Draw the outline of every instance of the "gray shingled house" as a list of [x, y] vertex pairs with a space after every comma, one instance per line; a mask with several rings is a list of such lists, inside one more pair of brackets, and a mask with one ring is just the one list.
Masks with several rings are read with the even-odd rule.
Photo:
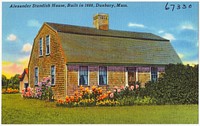
[[[111, 89], [115, 86], [127, 86], [139, 81], [143, 87], [146, 82], [151, 80], [156, 81], [161, 74], [165, 71], [165, 65], [170, 64], [182, 63], [174, 49], [168, 40], [153, 34], [149, 33], [132, 32], [112, 30], [108, 29], [108, 22], [99, 24], [94, 28], [85, 27], [54, 23], [45, 22], [42, 26], [34, 40], [33, 46], [29, 63], [29, 83], [31, 87], [35, 87], [42, 78], [47, 76], [51, 76], [51, 82], [53, 90], [57, 97], [63, 97], [67, 95], [71, 95], [81, 85], [90, 87], [94, 85], [102, 87], [104, 89]], [[100, 20], [102, 15], [94, 19]], [[103, 18], [104, 20], [108, 20], [108, 18]]]

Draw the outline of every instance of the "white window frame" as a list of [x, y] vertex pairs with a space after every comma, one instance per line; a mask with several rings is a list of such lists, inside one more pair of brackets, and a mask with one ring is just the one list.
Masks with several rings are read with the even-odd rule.
[[[45, 38], [46, 47], [45, 45], [46, 49], [46, 55], [50, 55], [50, 49], [51, 51], [50, 47], [51, 39], [50, 35], [47, 35]], [[49, 44], [49, 53], [47, 53], [47, 40], [46, 42], [47, 36], [49, 36], [49, 42], [48, 40]]]
[[138, 82], [138, 67], [136, 67], [136, 82]]
[[[39, 81], [39, 67], [36, 66], [34, 69], [34, 85], [37, 86]], [[35, 79], [36, 81], [35, 74], [36, 70], [35, 72], [36, 69], [37, 67], [38, 73], [37, 77], [38, 75], [38, 80], [36, 85], [35, 83]]]
[[90, 72], [89, 71], [89, 66], [83, 65], [79, 66], [78, 67], [78, 86], [81, 86], [79, 82], [79, 77], [80, 71], [80, 67], [87, 67], [88, 69], [88, 85], [81, 85], [84, 86], [90, 86], [89, 81]]
[[[98, 75], [98, 86], [107, 86], [108, 84], [108, 66], [105, 66], [101, 65], [103, 66], [98, 66], [98, 73], [97, 71]], [[99, 74], [100, 70], [99, 72], [100, 68], [99, 70], [100, 67], [106, 67], [107, 68], [106, 73], [107, 71], [107, 84], [105, 85], [100, 85], [99, 82]]]
[[[43, 56], [43, 38], [40, 38], [39, 41], [39, 56]], [[40, 39], [41, 41], [41, 50], [42, 54], [40, 54]]]
[[51, 80], [51, 85], [55, 85], [56, 81], [56, 66], [55, 65], [51, 65], [50, 70], [51, 78], [52, 80], [52, 73], [51, 68], [54, 67], [54, 82], [53, 84]]

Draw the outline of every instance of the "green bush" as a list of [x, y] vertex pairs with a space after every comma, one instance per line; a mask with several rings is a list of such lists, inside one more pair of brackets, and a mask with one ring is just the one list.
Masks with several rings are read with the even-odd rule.
[[120, 104], [122, 106], [129, 106], [134, 105], [134, 103], [135, 97], [131, 96], [129, 97], [125, 97], [121, 99], [117, 99], [117, 100]]
[[148, 105], [155, 104], [156, 100], [155, 102], [155, 99], [150, 98], [152, 97], [143, 97], [145, 98], [137, 97], [139, 98], [135, 99], [134, 104], [137, 105]]
[[145, 91], [143, 91], [143, 95], [146, 96], [151, 96], [149, 97], [154, 98], [157, 100], [157, 104], [198, 104], [198, 65], [194, 66], [195, 67], [189, 66], [190, 65], [185, 66], [181, 64], [173, 65], [175, 64], [171, 64], [166, 66], [165, 73], [162, 78], [161, 78], [156, 82], [150, 82], [146, 83]]

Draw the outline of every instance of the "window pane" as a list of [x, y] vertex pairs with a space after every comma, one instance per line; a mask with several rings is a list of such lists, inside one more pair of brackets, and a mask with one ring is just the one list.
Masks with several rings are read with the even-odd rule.
[[55, 66], [51, 66], [51, 83], [52, 85], [55, 84]]
[[101, 66], [99, 68], [99, 85], [106, 85], [107, 83], [107, 67]]
[[42, 50], [43, 52], [42, 47], [42, 38], [40, 38], [39, 43], [39, 54], [42, 55]]
[[80, 66], [79, 69], [79, 85], [88, 85], [88, 67], [86, 66]]
[[151, 80], [155, 82], [156, 80], [157, 82], [157, 76], [158, 78], [157, 72], [157, 68], [155, 67], [151, 67]]
[[46, 54], [49, 54], [50, 52], [50, 45], [49, 47], [50, 43], [50, 36], [48, 36], [50, 35], [46, 36]]
[[38, 68], [35, 68], [35, 85], [38, 85]]

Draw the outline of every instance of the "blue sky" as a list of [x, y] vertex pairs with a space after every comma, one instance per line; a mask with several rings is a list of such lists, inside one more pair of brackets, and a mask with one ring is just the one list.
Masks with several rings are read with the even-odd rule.
[[[141, 32], [149, 32], [171, 40], [172, 45], [184, 63], [194, 64], [198, 63], [198, 53], [199, 43], [198, 39], [199, 31], [198, 27], [199, 21], [198, 12], [199, 14], [198, 6], [198, 2], [169, 2], [169, 4], [182, 5], [184, 4], [188, 6], [191, 4], [193, 7], [184, 9], [165, 10], [166, 2], [131, 2], [125, 3], [128, 7], [115, 8], [105, 7], [96, 7], [92, 8], [80, 7], [52, 8], [9, 8], [11, 4], [21, 5], [24, 4], [30, 4], [30, 5], [34, 4], [30, 2], [8, 2], [10, 3], [3, 2], [2, 5], [2, 73], [8, 75], [6, 76], [11, 76], [12, 74], [21, 73], [27, 65], [29, 58], [34, 38], [38, 32], [44, 21], [45, 22], [51, 22], [67, 24], [81, 26], [93, 27], [92, 20], [93, 15], [97, 13], [105, 13], [109, 14], [109, 28], [111, 29], [128, 31]], [[49, 4], [46, 2], [44, 3], [34, 3], [35, 4]], [[78, 4], [81, 2], [75, 2]], [[103, 5], [106, 2], [102, 2]], [[112, 4], [111, 2], [106, 4]]]

